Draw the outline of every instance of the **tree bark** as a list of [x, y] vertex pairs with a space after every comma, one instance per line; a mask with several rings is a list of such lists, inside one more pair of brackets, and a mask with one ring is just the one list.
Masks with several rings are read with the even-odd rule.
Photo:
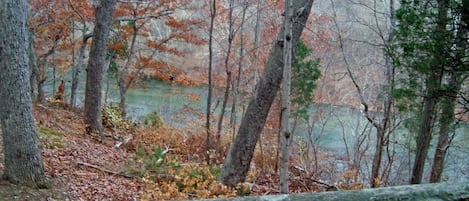
[[28, 71], [29, 59], [29, 38], [27, 25], [28, 13], [28, 2], [25, 0], [5, 0], [0, 5], [0, 47], [0, 90], [0, 122], [2, 130], [4, 156], [4, 161], [3, 178], [13, 183], [37, 187], [45, 182], [45, 177], [42, 159], [42, 154], [34, 120], [29, 79], [30, 75]]
[[290, 103], [291, 81], [292, 55], [292, 39], [291, 41], [292, 34], [293, 8], [293, 4], [292, 0], [285, 0], [285, 10], [284, 31], [283, 42], [284, 40], [283, 56], [284, 64], [283, 73], [281, 99], [282, 97], [281, 120], [281, 154], [280, 177], [280, 192], [284, 194], [288, 194], [289, 190], [288, 186], [289, 172], [289, 166], [290, 148], [291, 136], [293, 132], [290, 129]]
[[108, 37], [110, 28], [113, 22], [112, 17], [116, 1], [117, 0], [101, 0], [99, 5], [96, 9], [96, 19], [93, 37], [87, 69], [87, 75], [85, 95], [85, 123], [87, 124], [88, 132], [99, 132], [100, 136], [102, 133], [101, 106], [103, 77], [104, 73]]
[[[133, 33], [132, 34], [131, 44], [128, 57], [124, 67], [123, 66], [122, 72], [118, 73], [119, 74], [118, 83], [120, 95], [120, 106], [123, 118], [126, 118], [126, 94], [130, 86], [132, 81], [128, 80], [126, 84], [126, 77], [129, 73], [129, 69], [134, 56], [136, 39], [137, 39], [138, 33], [140, 29], [144, 24], [141, 25], [137, 27], [136, 22], [137, 21], [133, 21], [132, 26]], [[134, 13], [134, 18], [138, 17], [136, 16], [137, 12], [134, 10], [133, 15]]]
[[206, 156], [205, 154], [207, 164], [210, 164], [210, 151], [211, 147], [210, 136], [211, 132], [210, 131], [211, 112], [212, 90], [212, 76], [213, 54], [213, 50], [212, 46], [213, 40], [213, 34], [214, 24], [216, 13], [216, 0], [212, 1], [211, 9], [211, 13], [210, 17], [211, 19], [210, 23], [209, 38], [209, 59], [208, 80], [208, 95], [207, 99], [206, 118], [206, 126]]
[[82, 32], [83, 36], [82, 37], [82, 43], [80, 47], [78, 60], [76, 65], [73, 67], [72, 84], [71, 89], [70, 104], [71, 108], [75, 108], [76, 106], [77, 92], [79, 85], [80, 75], [82, 67], [83, 69], [85, 59], [86, 57], [85, 53], [86, 49], [86, 45], [89, 38], [91, 38], [91, 35], [87, 34], [86, 33], [86, 27], [83, 27]]
[[[254, 43], [255, 47], [254, 58], [253, 57], [254, 63], [253, 62], [254, 71], [254, 86], [256, 86], [258, 81], [259, 73], [259, 54], [260, 50], [261, 32], [261, 12], [262, 14], [261, 5], [261, 0], [258, 0], [257, 3], [257, 7], [256, 9], [257, 15], [256, 17]], [[254, 91], [256, 90], [254, 89], [253, 89]]]
[[37, 84], [38, 69], [36, 61], [36, 55], [34, 49], [34, 42], [33, 37], [32, 30], [29, 30], [29, 55], [30, 73], [31, 71], [30, 78], [31, 96], [32, 100], [36, 100], [37, 95], [36, 91], [37, 92], [36, 88]]
[[371, 186], [373, 188], [379, 187], [380, 179], [381, 181], [380, 175], [380, 171], [382, 156], [384, 144], [384, 140], [385, 130], [380, 127], [377, 128], [377, 136], [375, 152], [373, 157], [372, 166], [372, 172], [371, 179], [372, 177]]
[[[432, 183], [440, 182], [441, 176], [443, 171], [445, 158], [447, 151], [449, 147], [449, 134], [452, 130], [451, 127], [454, 120], [454, 113], [455, 105], [457, 94], [458, 89], [454, 89], [449, 91], [449, 92], [446, 96], [442, 98], [442, 110], [440, 120], [440, 125], [438, 143], [435, 151], [431, 173], [430, 180], [431, 184]], [[456, 88], [455, 77], [451, 77], [452, 80], [449, 82]]]
[[[256, 87], [256, 92], [248, 106], [233, 144], [223, 164], [219, 180], [223, 183], [230, 186], [234, 186], [238, 183], [244, 181], [248, 172], [255, 147], [264, 126], [268, 112], [278, 90], [282, 79], [283, 69], [283, 29], [282, 27], [277, 37], [278, 39], [273, 49], [265, 66], [265, 71]], [[293, 2], [293, 7], [296, 14], [294, 16], [296, 19], [293, 24], [292, 45], [295, 48], [298, 43], [299, 39], [309, 15], [313, 2], [312, 0], [299, 0]]]

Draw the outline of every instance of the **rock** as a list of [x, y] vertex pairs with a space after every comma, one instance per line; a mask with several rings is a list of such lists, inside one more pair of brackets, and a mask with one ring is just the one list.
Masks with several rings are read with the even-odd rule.
[[432, 184], [408, 185], [370, 189], [342, 191], [314, 193], [290, 194], [273, 195], [252, 197], [243, 197], [219, 199], [211, 199], [211, 201], [312, 201], [310, 200], [319, 201], [361, 201], [365, 200], [374, 201], [395, 201], [400, 200], [418, 201], [429, 200], [433, 201], [454, 200], [469, 200], [469, 182], [464, 183], [442, 183]]

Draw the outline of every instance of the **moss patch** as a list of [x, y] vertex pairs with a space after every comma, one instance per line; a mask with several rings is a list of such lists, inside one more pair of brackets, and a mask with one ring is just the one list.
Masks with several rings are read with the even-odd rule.
[[62, 134], [59, 132], [49, 128], [41, 126], [40, 125], [37, 129], [42, 143], [45, 147], [49, 149], [62, 148], [66, 145], [69, 144], [64, 140], [63, 139], [63, 134]]

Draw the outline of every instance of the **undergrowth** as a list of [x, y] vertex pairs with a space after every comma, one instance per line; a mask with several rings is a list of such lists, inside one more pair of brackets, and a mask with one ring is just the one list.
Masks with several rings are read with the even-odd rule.
[[204, 164], [190, 163], [181, 163], [177, 158], [169, 154], [169, 149], [163, 149], [159, 146], [149, 153], [140, 148], [136, 153], [135, 159], [129, 160], [129, 169], [133, 175], [142, 176], [146, 189], [146, 194], [141, 197], [142, 200], [150, 200], [154, 199], [161, 200], [195, 199], [210, 198], [218, 198], [239, 196], [240, 194], [245, 195], [249, 195], [249, 188], [245, 185], [239, 185], [235, 188], [231, 188], [216, 181], [220, 171], [220, 166], [209, 166]]

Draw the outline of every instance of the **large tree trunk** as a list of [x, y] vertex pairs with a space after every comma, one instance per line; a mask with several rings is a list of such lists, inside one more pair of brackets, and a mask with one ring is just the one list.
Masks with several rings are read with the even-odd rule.
[[87, 74], [85, 98], [85, 123], [87, 124], [88, 132], [96, 132], [102, 133], [101, 112], [102, 86], [105, 64], [108, 37], [110, 28], [113, 22], [112, 17], [116, 1], [117, 0], [101, 0], [99, 5], [96, 10], [96, 19], [91, 48], [89, 55], [90, 55], [87, 68]]
[[[255, 147], [264, 126], [268, 112], [278, 90], [282, 79], [283, 67], [283, 37], [284, 33], [283, 28], [279, 31], [278, 40], [273, 49], [265, 66], [265, 71], [256, 88], [257, 93], [253, 97], [248, 106], [233, 144], [224, 162], [219, 179], [225, 184], [230, 186], [234, 186], [238, 183], [244, 181], [248, 172]], [[293, 7], [296, 14], [293, 26], [293, 32], [292, 41], [293, 47], [296, 47], [312, 7], [313, 0], [299, 0], [293, 2]]]
[[437, 41], [436, 47], [434, 47], [435, 51], [433, 56], [434, 60], [431, 65], [429, 71], [430, 71], [425, 80], [425, 96], [423, 100], [423, 109], [422, 120], [420, 123], [420, 127], [416, 142], [416, 151], [410, 184], [417, 184], [421, 183], [423, 175], [425, 163], [432, 135], [432, 131], [436, 105], [439, 99], [440, 94], [438, 93], [441, 85], [442, 73], [443, 65], [445, 65], [443, 57], [447, 55], [445, 51], [445, 45], [441, 42], [445, 37], [444, 35], [446, 27], [446, 20], [448, 8], [449, 0], [438, 0], [438, 15], [436, 32], [433, 40]]
[[25, 0], [5, 0], [0, 5], [0, 47], [0, 90], [0, 120], [3, 140], [4, 160], [3, 178], [13, 183], [17, 183], [32, 186], [37, 186], [45, 181], [45, 177], [42, 159], [42, 154], [33, 116], [32, 101], [30, 94], [30, 88], [28, 67], [29, 63], [28, 54], [29, 41], [27, 25], [28, 14], [28, 2]]

